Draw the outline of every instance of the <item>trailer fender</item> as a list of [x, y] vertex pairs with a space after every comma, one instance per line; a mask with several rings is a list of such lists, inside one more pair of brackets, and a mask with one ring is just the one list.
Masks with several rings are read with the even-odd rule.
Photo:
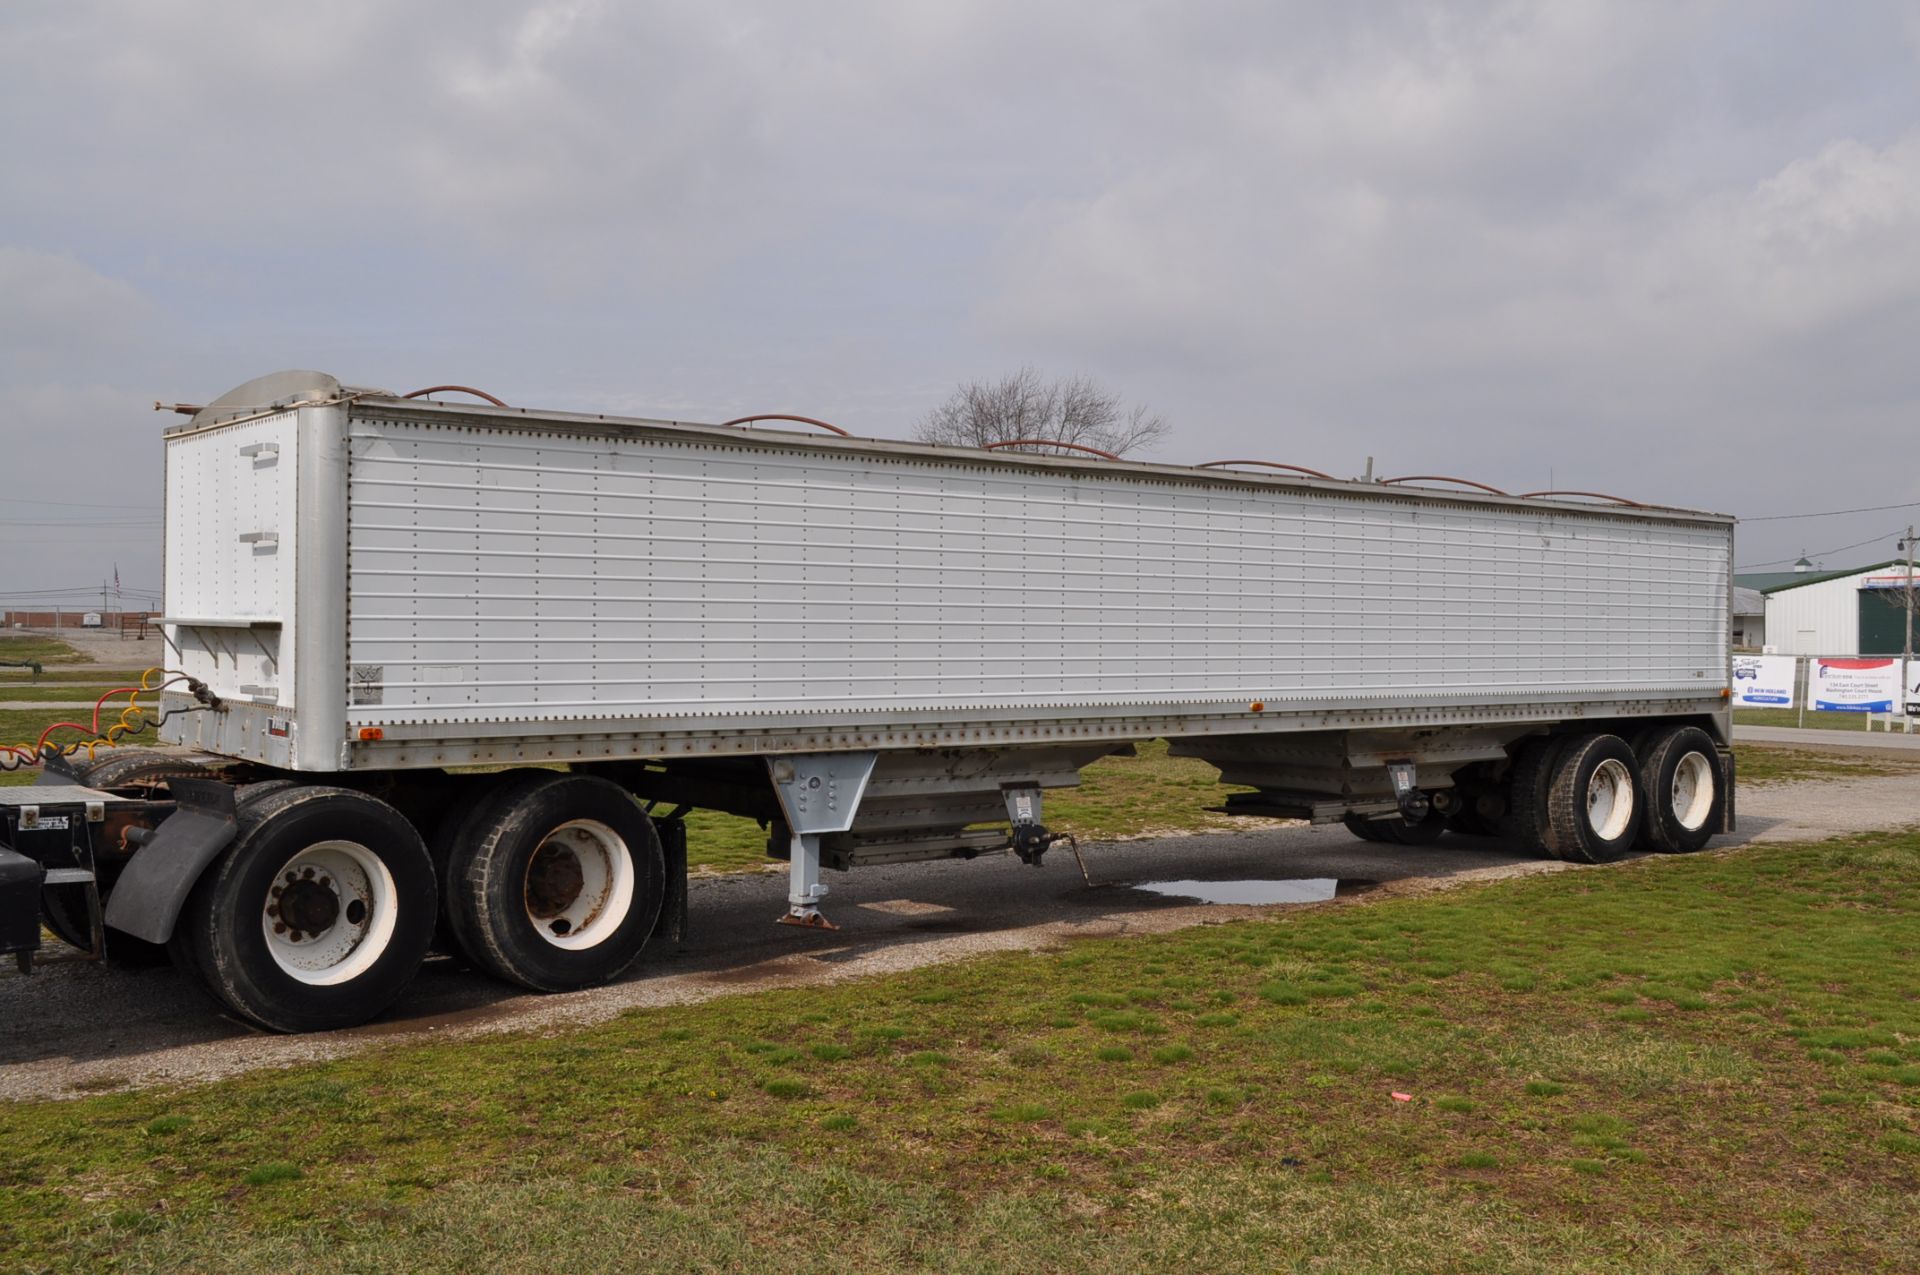
[[168, 941], [184, 903], [203, 871], [233, 841], [237, 832], [236, 789], [230, 784], [214, 780], [171, 778], [168, 785], [178, 804], [129, 860], [110, 893], [104, 917], [105, 925], [160, 945]]

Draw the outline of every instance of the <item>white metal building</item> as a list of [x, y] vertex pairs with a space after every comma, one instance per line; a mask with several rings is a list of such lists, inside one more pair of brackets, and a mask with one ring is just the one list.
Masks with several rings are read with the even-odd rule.
[[1765, 589], [1765, 641], [1782, 654], [1840, 656], [1901, 654], [1906, 616], [1902, 604], [1907, 567], [1901, 559], [1843, 572], [1807, 575]]

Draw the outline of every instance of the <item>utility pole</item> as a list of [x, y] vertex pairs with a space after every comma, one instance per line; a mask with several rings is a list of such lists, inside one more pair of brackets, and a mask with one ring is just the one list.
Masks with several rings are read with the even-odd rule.
[[1903, 545], [1906, 557], [1906, 570], [1904, 608], [1904, 640], [1901, 670], [1902, 712], [1906, 712], [1908, 698], [1913, 688], [1910, 680], [1914, 648], [1915, 606], [1915, 527], [1910, 523]]

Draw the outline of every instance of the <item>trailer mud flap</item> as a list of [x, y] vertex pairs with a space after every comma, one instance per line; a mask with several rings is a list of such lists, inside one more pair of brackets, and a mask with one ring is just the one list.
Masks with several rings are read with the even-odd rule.
[[168, 941], [186, 898], [206, 867], [232, 842], [238, 829], [234, 787], [224, 782], [172, 777], [168, 785], [178, 805], [138, 850], [120, 874], [110, 894], [104, 920], [108, 926], [156, 944]]
[[1721, 755], [1726, 798], [1723, 804], [1723, 818], [1722, 833], [1731, 833], [1736, 831], [1736, 800], [1737, 794], [1735, 753], [1730, 748]]

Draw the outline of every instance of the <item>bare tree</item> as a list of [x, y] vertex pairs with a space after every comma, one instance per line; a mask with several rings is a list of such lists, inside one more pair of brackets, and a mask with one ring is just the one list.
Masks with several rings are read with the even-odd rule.
[[922, 442], [978, 447], [1008, 439], [1041, 439], [1080, 444], [1121, 456], [1152, 445], [1166, 436], [1170, 428], [1163, 418], [1143, 405], [1126, 406], [1118, 395], [1082, 376], [1046, 381], [1031, 367], [1024, 367], [995, 381], [966, 381], [917, 425], [913, 435]]

